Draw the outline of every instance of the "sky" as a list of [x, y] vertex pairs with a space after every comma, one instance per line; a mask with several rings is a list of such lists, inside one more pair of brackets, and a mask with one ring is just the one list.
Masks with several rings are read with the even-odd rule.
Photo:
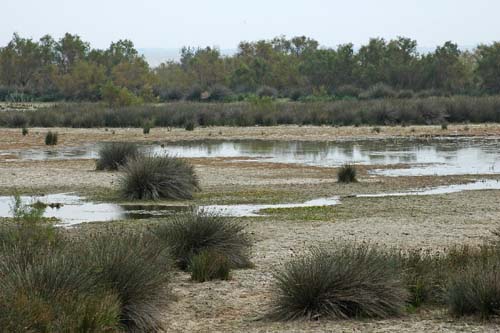
[[77, 34], [97, 48], [107, 48], [111, 42], [120, 39], [131, 39], [137, 48], [178, 48], [184, 46], [214, 46], [224, 49], [235, 49], [241, 40], [251, 41], [282, 35], [289, 36], [305, 35], [319, 41], [322, 46], [331, 46], [351, 42], [357, 45], [365, 43], [372, 37], [382, 37], [388, 39], [400, 36], [416, 39], [421, 47], [433, 47], [450, 40], [467, 47], [500, 39], [500, 0], [277, 0], [141, 0], [1, 0], [0, 13], [0, 46], [7, 44], [15, 31], [22, 36], [37, 39], [46, 34], [59, 38], [66, 32]]

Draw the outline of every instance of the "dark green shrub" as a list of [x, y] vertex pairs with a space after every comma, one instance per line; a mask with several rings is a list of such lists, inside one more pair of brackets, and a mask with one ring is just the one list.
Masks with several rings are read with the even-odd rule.
[[139, 151], [137, 146], [135, 143], [123, 142], [113, 142], [104, 144], [99, 150], [99, 157], [96, 163], [96, 170], [116, 170], [120, 167], [126, 164], [129, 159], [133, 159], [139, 156]]
[[268, 97], [275, 98], [278, 96], [278, 92], [275, 88], [267, 86], [261, 86], [257, 91], [256, 93], [258, 97], [262, 98], [263, 97]]
[[135, 200], [138, 199], [152, 200], [165, 199], [191, 199], [195, 191], [199, 190], [199, 182], [192, 165], [181, 159], [169, 156], [140, 156], [129, 160], [123, 168], [123, 174], [120, 182], [122, 197]]
[[411, 90], [402, 90], [397, 93], [397, 98], [402, 99], [409, 99], [414, 97], [414, 92]]
[[338, 169], [337, 176], [337, 181], [340, 183], [348, 183], [357, 182], [357, 171], [355, 166], [351, 164], [346, 164], [342, 166]]
[[22, 130], [22, 135], [24, 136], [28, 135], [29, 132], [27, 128], [25, 127], [23, 127]]
[[441, 122], [441, 129], [443, 130], [447, 130], [448, 128], [448, 124], [447, 122], [443, 122], [442, 124]]
[[196, 85], [196, 86], [191, 87], [189, 91], [187, 93], [185, 97], [186, 100], [191, 101], [200, 101], [202, 97], [203, 89], [202, 91], [201, 87]]
[[309, 254], [300, 256], [291, 260], [274, 274], [275, 284], [275, 294], [273, 306], [270, 313], [271, 318], [281, 320], [309, 319], [309, 320], [322, 318], [341, 319], [356, 317], [372, 317], [383, 318], [401, 315], [404, 311], [408, 295], [400, 279], [400, 269], [389, 255], [367, 245], [345, 245], [331, 250], [315, 249]]
[[210, 250], [206, 250], [192, 257], [189, 266], [189, 270], [191, 273], [191, 280], [199, 282], [204, 282], [214, 280], [230, 280], [230, 273], [231, 265], [226, 256], [218, 252]]
[[396, 93], [393, 88], [383, 83], [377, 83], [366, 90], [359, 95], [360, 98], [365, 99], [374, 99], [391, 98], [396, 97]]
[[342, 85], [335, 89], [335, 95], [339, 97], [351, 97], [356, 98], [360, 95], [361, 91], [362, 90], [357, 87], [352, 85]]
[[185, 130], [188, 131], [194, 131], [195, 127], [195, 125], [194, 121], [190, 120], [185, 123]]
[[230, 98], [232, 95], [232, 91], [224, 85], [216, 84], [210, 89], [209, 94], [209, 100], [212, 101], [223, 101]]
[[149, 134], [151, 129], [151, 125], [148, 123], [146, 124], [144, 124], [143, 127], [143, 134], [145, 135]]
[[45, 140], [45, 144], [48, 145], [57, 145], [58, 139], [58, 134], [57, 132], [53, 132], [49, 131], [46, 135]]
[[249, 251], [251, 244], [249, 237], [244, 231], [244, 226], [236, 222], [229, 218], [222, 217], [218, 215], [205, 212], [198, 212], [194, 210], [186, 213], [179, 214], [162, 224], [155, 227], [152, 231], [160, 241], [164, 243], [169, 249], [178, 266], [182, 269], [188, 269], [193, 257], [204, 251], [208, 251], [219, 254], [226, 257], [230, 264], [231, 268], [244, 268], [252, 266], [249, 259]]
[[164, 102], [171, 101], [177, 101], [182, 99], [183, 98], [183, 94], [181, 90], [176, 88], [172, 88], [170, 89], [164, 90], [159, 93], [159, 95], [160, 101]]

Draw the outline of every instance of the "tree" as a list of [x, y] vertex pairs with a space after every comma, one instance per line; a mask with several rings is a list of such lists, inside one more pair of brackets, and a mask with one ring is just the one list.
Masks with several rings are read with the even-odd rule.
[[500, 93], [500, 42], [495, 42], [491, 45], [480, 45], [477, 49], [477, 67], [476, 71], [481, 80], [481, 85], [487, 92], [492, 93]]

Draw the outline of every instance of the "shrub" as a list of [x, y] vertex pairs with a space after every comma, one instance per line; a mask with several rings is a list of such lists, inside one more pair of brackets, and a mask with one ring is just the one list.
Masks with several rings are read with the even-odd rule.
[[414, 92], [411, 90], [402, 90], [397, 93], [397, 98], [402, 99], [409, 99], [414, 97]]
[[182, 99], [183, 98], [183, 94], [181, 90], [176, 88], [172, 88], [160, 92], [159, 95], [160, 101], [164, 102], [167, 101], [177, 101]]
[[365, 99], [373, 99], [392, 98], [396, 96], [396, 93], [393, 88], [383, 83], [377, 83], [369, 88], [359, 95], [360, 98]]
[[22, 135], [24, 136], [28, 135], [29, 132], [27, 128], [25, 127], [23, 127], [22, 130]]
[[342, 85], [335, 89], [335, 95], [339, 97], [350, 97], [357, 98], [361, 92], [361, 91], [358, 87], [351, 85]]
[[150, 122], [146, 122], [143, 126], [143, 134], [145, 135], [149, 134], [152, 127], [152, 124]]
[[190, 120], [191, 121], [187, 121], [185, 125], [185, 130], [188, 131], [194, 131], [195, 127], [195, 125], [194, 121]]
[[375, 133], [379, 134], [381, 132], [381, 128], [379, 127], [373, 127], [372, 130], [373, 133]]
[[257, 96], [261, 98], [264, 97], [268, 97], [275, 98], [278, 96], [278, 92], [275, 88], [267, 86], [261, 86], [257, 91]]
[[49, 131], [46, 135], [45, 140], [45, 144], [48, 145], [57, 145], [58, 141], [58, 134], [57, 132], [53, 132]]
[[121, 179], [121, 192], [123, 196], [128, 199], [144, 199], [148, 200], [169, 199], [192, 199], [193, 193], [199, 189], [199, 182], [192, 165], [181, 159], [169, 156], [141, 156], [130, 159], [123, 168], [123, 175]]
[[230, 280], [230, 270], [231, 266], [229, 261], [226, 256], [215, 251], [210, 250], [206, 250], [192, 257], [189, 266], [189, 270], [191, 273], [191, 280], [199, 282], [204, 282], [214, 280]]
[[448, 128], [448, 124], [447, 122], [443, 122], [442, 124], [441, 122], [441, 129], [443, 130], [447, 130]]
[[232, 93], [232, 91], [224, 85], [216, 84], [210, 89], [209, 94], [209, 100], [212, 101], [223, 101], [231, 97]]
[[199, 101], [201, 100], [203, 91], [202, 90], [200, 86], [194, 85], [196, 86], [191, 87], [189, 91], [187, 93], [185, 97], [186, 100], [191, 101]]
[[92, 272], [96, 280], [108, 290], [114, 291], [118, 297], [120, 304], [120, 323], [131, 331], [146, 332], [160, 331], [163, 315], [163, 311], [168, 299], [165, 288], [170, 278], [171, 264], [170, 257], [163, 247], [153, 238], [138, 233], [106, 231], [106, 232], [83, 238], [76, 247], [86, 271]]
[[447, 303], [450, 311], [453, 315], [458, 316], [477, 314], [486, 319], [494, 315], [500, 314], [500, 280], [499, 261], [497, 257], [496, 259], [486, 263], [482, 262], [475, 262], [468, 267], [455, 273], [450, 280], [446, 289], [447, 293]]
[[171, 220], [154, 228], [152, 231], [169, 249], [178, 266], [183, 270], [188, 269], [193, 257], [205, 251], [210, 251], [210, 254], [218, 254], [226, 257], [230, 264], [231, 268], [245, 268], [251, 266], [248, 254], [251, 244], [250, 240], [244, 230], [244, 226], [228, 218], [222, 217], [216, 214], [208, 213], [203, 211], [199, 212], [193, 210], [188, 212], [174, 216]]
[[275, 284], [275, 292], [274, 303], [269, 316], [274, 319], [284, 320], [329, 318], [336, 319], [342, 319], [354, 317], [374, 317], [383, 318], [402, 314], [405, 308], [407, 293], [401, 282], [399, 269], [393, 260], [389, 256], [374, 248], [367, 245], [356, 246], [346, 245], [329, 250], [321, 249], [313, 249], [310, 254], [300, 256], [291, 260], [274, 274]]
[[121, 87], [114, 85], [111, 81], [101, 88], [101, 92], [102, 100], [107, 103], [111, 107], [120, 107], [141, 104], [143, 100], [125, 87]]
[[337, 173], [337, 179], [339, 183], [348, 183], [357, 182], [357, 178], [356, 177], [357, 171], [355, 166], [351, 164], [344, 164], [344, 165], [340, 167]]
[[137, 145], [133, 143], [122, 142], [105, 143], [99, 150], [99, 157], [96, 163], [96, 170], [116, 170], [120, 167], [126, 164], [128, 160], [138, 157], [139, 153]]
[[37, 258], [26, 263], [23, 259], [25, 254], [19, 254], [17, 247], [7, 254], [4, 252], [0, 262], [0, 325], [3, 330], [10, 332], [92, 332], [115, 331], [119, 330], [120, 301], [115, 293], [100, 288], [91, 274], [82, 267], [74, 255], [54, 250], [42, 255], [34, 254], [40, 250], [31, 246], [32, 255]]

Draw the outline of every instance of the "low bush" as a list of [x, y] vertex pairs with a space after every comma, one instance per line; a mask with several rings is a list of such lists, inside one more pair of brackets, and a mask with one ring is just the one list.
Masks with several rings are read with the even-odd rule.
[[274, 98], [278, 97], [278, 92], [275, 88], [267, 86], [261, 86], [261, 87], [257, 89], [257, 96], [261, 98], [264, 97], [269, 97]]
[[193, 193], [199, 189], [199, 182], [192, 165], [181, 159], [169, 156], [140, 156], [129, 160], [123, 168], [123, 174], [120, 181], [122, 197], [135, 200], [138, 199], [152, 200], [165, 199], [192, 199]]
[[204, 282], [214, 280], [230, 280], [230, 272], [231, 266], [227, 257], [219, 252], [211, 250], [206, 250], [194, 256], [190, 261], [189, 270], [191, 273], [191, 280], [199, 282]]
[[357, 171], [355, 165], [349, 164], [344, 164], [344, 165], [340, 167], [337, 173], [337, 181], [340, 183], [348, 183], [357, 182]]
[[121, 328], [119, 320], [121, 303], [112, 289], [106, 290], [97, 284], [92, 274], [84, 269], [74, 255], [55, 250], [42, 254], [34, 254], [40, 249], [30, 247], [36, 260], [24, 261], [24, 254], [19, 254], [18, 248], [7, 253], [3, 252], [0, 261], [0, 327], [7, 332], [92, 332], [117, 331]]
[[27, 128], [25, 127], [23, 127], [22, 130], [22, 135], [24, 136], [28, 135], [29, 132]]
[[194, 131], [195, 127], [195, 125], [194, 121], [190, 120], [191, 121], [187, 121], [185, 125], [185, 130], [188, 131]]
[[46, 135], [45, 140], [45, 144], [48, 145], [57, 145], [58, 141], [58, 134], [57, 132], [53, 132], [49, 131]]
[[360, 98], [365, 99], [372, 99], [393, 98], [397, 96], [397, 95], [396, 91], [391, 87], [383, 83], [378, 83], [370, 87], [359, 95]]
[[[169, 299], [167, 290], [172, 264], [169, 256], [164, 247], [148, 234], [116, 232], [106, 230], [98, 234], [71, 237], [59, 230], [55, 230], [61, 242], [38, 242], [41, 236], [33, 233], [24, 233], [35, 238], [24, 237], [16, 242], [0, 241], [0, 328], [10, 332], [113, 332], [117, 331], [150, 332], [160, 331], [162, 327], [163, 310]], [[2, 225], [0, 229], [0, 236], [12, 232], [23, 233], [23, 229]]]
[[76, 247], [84, 264], [85, 270], [92, 272], [97, 282], [108, 290], [115, 292], [120, 303], [120, 323], [131, 331], [146, 332], [158, 331], [161, 327], [164, 308], [169, 298], [165, 288], [170, 278], [171, 266], [170, 258], [164, 247], [154, 238], [137, 233], [108, 231], [82, 239]]
[[309, 254], [300, 256], [291, 260], [274, 274], [275, 284], [275, 293], [273, 306], [269, 315], [272, 319], [284, 320], [329, 318], [334, 319], [343, 319], [355, 317], [372, 317], [383, 318], [400, 315], [404, 312], [408, 294], [403, 285], [399, 268], [394, 260], [387, 254], [367, 245], [347, 245], [329, 249], [313, 249]]
[[98, 154], [99, 156], [96, 162], [96, 170], [116, 170], [120, 167], [126, 164], [128, 160], [135, 158], [139, 156], [139, 151], [136, 143], [120, 142], [105, 143], [99, 150]]
[[223, 217], [219, 215], [205, 212], [192, 210], [188, 212], [174, 216], [168, 221], [155, 227], [152, 231], [160, 241], [168, 247], [171, 254], [180, 268], [184, 270], [188, 269], [191, 262], [194, 257], [205, 251], [210, 251], [211, 254], [218, 254], [226, 257], [230, 264], [230, 268], [243, 268], [250, 267], [251, 263], [249, 259], [249, 251], [251, 244], [249, 237], [244, 231], [244, 226], [228, 218]]

